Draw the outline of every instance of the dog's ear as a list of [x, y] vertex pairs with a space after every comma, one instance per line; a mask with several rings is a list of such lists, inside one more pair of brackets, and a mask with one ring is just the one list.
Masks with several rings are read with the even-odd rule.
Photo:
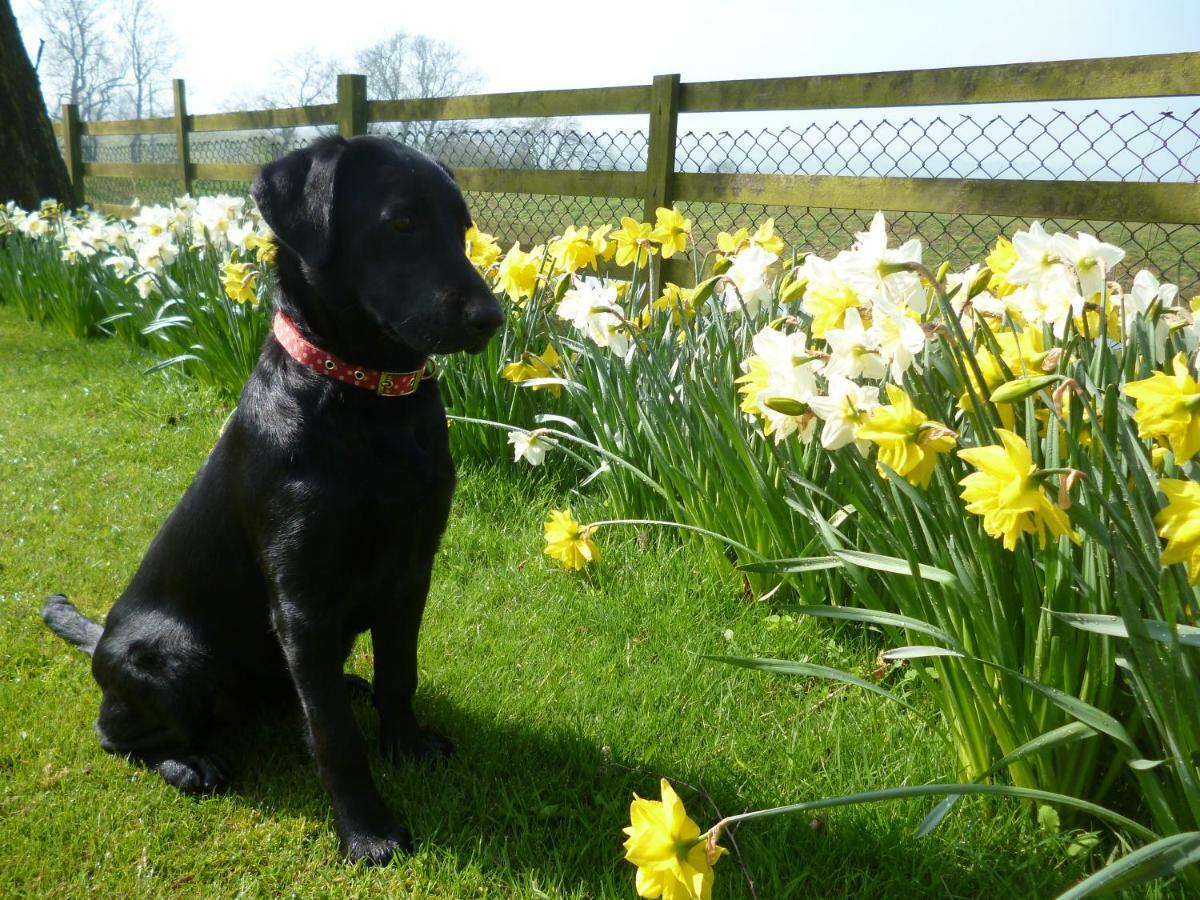
[[347, 147], [346, 138], [335, 136], [323, 138], [262, 167], [251, 188], [251, 194], [263, 218], [281, 243], [295, 253], [310, 267], [320, 267], [327, 259], [332, 245], [332, 222], [337, 164]]

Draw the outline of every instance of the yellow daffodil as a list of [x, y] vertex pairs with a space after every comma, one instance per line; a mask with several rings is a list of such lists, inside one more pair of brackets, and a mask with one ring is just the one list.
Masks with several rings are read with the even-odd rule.
[[1200, 579], [1200, 484], [1190, 481], [1171, 479], [1161, 479], [1158, 488], [1168, 497], [1168, 505], [1159, 512], [1154, 523], [1159, 526], [1158, 535], [1168, 541], [1160, 559], [1164, 566], [1179, 563], [1186, 564], [1189, 583], [1196, 584]]
[[599, 560], [599, 552], [589, 536], [588, 530], [577, 521], [569, 509], [562, 511], [558, 510], [552, 511], [544, 524], [545, 554], [557, 560], [569, 571], [580, 570], [590, 562]]
[[883, 465], [898, 473], [915, 486], [926, 488], [932, 476], [938, 455], [951, 452], [955, 445], [956, 434], [939, 423], [928, 418], [925, 413], [915, 407], [911, 399], [903, 389], [893, 384], [887, 384], [886, 389], [890, 405], [878, 407], [871, 411], [865, 423], [858, 427], [855, 438], [875, 443], [879, 449], [878, 461], [880, 474], [887, 478]]
[[[527, 351], [522, 353], [521, 359], [507, 364], [501, 371], [501, 377], [515, 383], [537, 378], [552, 377], [556, 374], [554, 370], [562, 360], [551, 343], [547, 343], [546, 349], [538, 356]], [[554, 396], [560, 396], [563, 388], [559, 385], [532, 385], [531, 390], [547, 390]]]
[[662, 258], [668, 259], [677, 253], [685, 252], [692, 225], [691, 220], [685, 219], [679, 211], [673, 208], [669, 209], [659, 207], [656, 211], [656, 224], [649, 237], [660, 245]]
[[769, 218], [756, 229], [754, 235], [750, 237], [750, 243], [758, 246], [767, 252], [777, 256], [781, 254], [784, 246], [782, 238], [774, 232], [774, 218]]
[[497, 270], [496, 287], [517, 303], [521, 303], [534, 295], [542, 263], [541, 246], [528, 253], [521, 251], [519, 243], [513, 245], [500, 263]]
[[259, 264], [274, 265], [276, 261], [278, 250], [278, 246], [273, 236], [255, 233], [248, 238], [250, 245], [254, 251]]
[[479, 231], [477, 227], [472, 225], [465, 234], [465, 251], [474, 266], [481, 271], [486, 271], [499, 258], [501, 251], [497, 241], [492, 235]]
[[768, 362], [755, 354], [746, 359], [744, 364], [747, 369], [746, 373], [735, 379], [735, 383], [739, 385], [738, 392], [742, 394], [743, 398], [739, 408], [748, 415], [762, 415], [762, 410], [757, 401], [757, 397], [768, 388], [770, 376]]
[[654, 227], [649, 223], [640, 223], [629, 216], [621, 217], [621, 229], [613, 232], [612, 237], [615, 247], [615, 259], [617, 264], [623, 266], [633, 264], [644, 268], [655, 248], [651, 241], [651, 233]]
[[1134, 416], [1139, 428], [1139, 435], [1144, 438], [1163, 436], [1167, 439], [1178, 463], [1187, 461], [1200, 450], [1200, 386], [1190, 374], [1185, 354], [1179, 353], [1173, 361], [1173, 375], [1157, 372], [1148, 379], [1127, 383], [1123, 391], [1138, 403]]
[[597, 228], [592, 234], [590, 241], [597, 258], [607, 261], [612, 259], [616, 251], [616, 243], [607, 236], [613, 227], [610, 223]]
[[963, 478], [959, 483], [964, 489], [962, 493], [968, 511], [982, 517], [984, 530], [992, 536], [1002, 540], [1006, 550], [1013, 551], [1021, 533], [1037, 534], [1040, 546], [1045, 546], [1047, 530], [1054, 539], [1065, 534], [1078, 544], [1080, 537], [1071, 530], [1067, 514], [1049, 499], [1035, 476], [1037, 470], [1028, 446], [1020, 436], [1005, 429], [996, 429], [1002, 444], [960, 450], [957, 455], [980, 470]]
[[682, 326], [685, 317], [690, 321], [695, 315], [695, 308], [692, 303], [694, 293], [694, 289], [684, 288], [668, 281], [664, 287], [662, 295], [643, 309], [640, 318], [640, 325], [644, 328], [649, 327], [654, 312], [670, 310], [672, 323], [677, 328]]
[[860, 300], [856, 292], [848, 283], [838, 280], [823, 280], [818, 283], [809, 284], [802, 301], [802, 307], [812, 318], [810, 332], [813, 338], [822, 338], [828, 330], [843, 327], [846, 310], [860, 306]]
[[595, 267], [597, 254], [589, 236], [590, 229], [586, 226], [579, 228], [570, 225], [561, 236], [550, 241], [549, 250], [559, 272], [569, 273], [577, 271], [587, 266]]
[[257, 303], [256, 289], [258, 273], [253, 269], [249, 263], [240, 263], [226, 262], [221, 267], [222, 286], [227, 296], [238, 303]]
[[[635, 794], [630, 809], [631, 825], [623, 829], [629, 839], [624, 843], [626, 859], [637, 867], [636, 888], [640, 897], [670, 900], [710, 900], [714, 876], [707, 849], [698, 826], [687, 814], [682, 801], [664, 777], [660, 782], [661, 801], [645, 800]], [[718, 846], [715, 850], [715, 862], [726, 850]]]
[[717, 238], [717, 246], [720, 253], [724, 255], [733, 255], [751, 244], [748, 230], [743, 227], [733, 233], [719, 232]]
[[1011, 270], [1018, 260], [1018, 254], [1013, 244], [1006, 238], [1002, 236], [997, 239], [996, 245], [985, 259], [985, 263], [991, 272], [988, 289], [995, 297], [1003, 297], [1014, 292], [1017, 288], [1005, 279], [1005, 275]]

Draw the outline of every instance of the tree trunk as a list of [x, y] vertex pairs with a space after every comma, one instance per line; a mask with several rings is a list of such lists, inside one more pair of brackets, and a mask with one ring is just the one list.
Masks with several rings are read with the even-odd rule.
[[26, 209], [36, 208], [43, 199], [54, 198], [72, 207], [75, 203], [74, 193], [45, 108], [37, 77], [23, 45], [9, 0], [0, 0], [0, 202], [13, 200]]

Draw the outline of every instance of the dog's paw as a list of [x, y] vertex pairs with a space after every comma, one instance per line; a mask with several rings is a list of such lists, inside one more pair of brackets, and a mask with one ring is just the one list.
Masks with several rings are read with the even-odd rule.
[[385, 735], [381, 736], [381, 748], [384, 756], [395, 764], [402, 759], [409, 759], [431, 764], [436, 764], [446, 761], [455, 754], [454, 743], [447, 738], [435, 732], [420, 728], [415, 728], [398, 735], [389, 736]]
[[412, 851], [412, 839], [407, 830], [396, 824], [384, 834], [354, 833], [343, 839], [343, 852], [347, 861], [351, 863], [361, 862], [367, 865], [387, 865], [396, 854], [406, 854]]
[[169, 784], [186, 794], [202, 794], [213, 793], [222, 787], [226, 780], [225, 771], [215, 757], [197, 754], [190, 754], [184, 756], [159, 760], [154, 766], [154, 770]]

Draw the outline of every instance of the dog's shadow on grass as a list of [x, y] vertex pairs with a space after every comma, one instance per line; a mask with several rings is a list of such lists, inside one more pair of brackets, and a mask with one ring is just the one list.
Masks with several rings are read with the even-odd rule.
[[[418, 700], [418, 712], [425, 724], [454, 739], [458, 751], [451, 761], [433, 767], [416, 763], [389, 764], [377, 752], [378, 723], [367, 701], [355, 701], [356, 715], [371, 747], [371, 770], [386, 802], [415, 836], [418, 854], [436, 857], [427, 869], [474, 868], [487, 882], [581, 891], [586, 896], [633, 896], [633, 869], [622, 858], [623, 827], [628, 825], [631, 791], [657, 800], [658, 772], [633, 764], [587, 738], [551, 727], [503, 719], [503, 710], [482, 715], [458, 706], [447, 697], [425, 691]], [[881, 833], [848, 823], [844, 829], [815, 829], [809, 816], [784, 816], [742, 834], [741, 847], [760, 896], [867, 896], [880, 873], [904, 872], [913, 885], [954, 897], [977, 894], [980, 880], [949, 853], [937, 853], [930, 844], [914, 842], [911, 829]], [[334, 843], [330, 806], [303, 741], [298, 715], [250, 730], [230, 748], [237, 771], [227, 795], [266, 814], [300, 815], [315, 822], [314, 834], [325, 835], [331, 849], [330, 866], [342, 864], [332, 856]], [[1020, 883], [1031, 862], [1026, 848], [991, 847], [971, 863], [992, 868], [998, 889], [1011, 878]], [[744, 875], [733, 861], [721, 863], [722, 896], [750, 896]], [[738, 788], [719, 774], [704, 781], [713, 802], [734, 804]], [[717, 813], [706, 798], [686, 793], [689, 810], [704, 828], [714, 821]], [[408, 864], [401, 858], [391, 867], [403, 871]], [[1072, 873], [1064, 873], [1064, 887], [1072, 881]], [[725, 814], [743, 810], [725, 806]], [[828, 883], [836, 871], [839, 883]]]

